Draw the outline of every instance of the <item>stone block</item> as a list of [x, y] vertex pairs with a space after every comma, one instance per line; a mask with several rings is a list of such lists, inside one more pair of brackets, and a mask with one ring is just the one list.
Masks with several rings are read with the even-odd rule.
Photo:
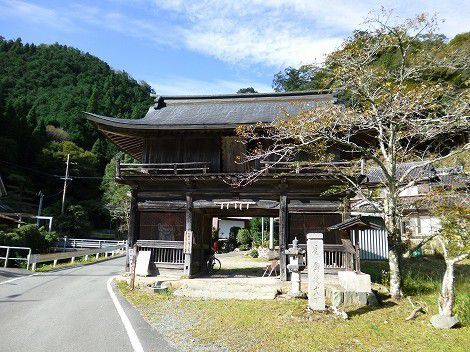
[[379, 304], [379, 303], [376, 296], [374, 292], [371, 292], [367, 294], [367, 305], [370, 306], [378, 306]]
[[432, 316], [430, 321], [433, 326], [438, 329], [449, 329], [459, 323], [459, 320], [454, 316], [449, 317], [437, 314]]
[[329, 293], [331, 304], [331, 306], [338, 307], [343, 305], [344, 299], [344, 293], [341, 291], [332, 289]]
[[347, 291], [360, 292], [371, 292], [371, 282], [370, 275], [361, 273], [360, 274], [350, 271], [338, 271], [338, 277], [340, 285]]

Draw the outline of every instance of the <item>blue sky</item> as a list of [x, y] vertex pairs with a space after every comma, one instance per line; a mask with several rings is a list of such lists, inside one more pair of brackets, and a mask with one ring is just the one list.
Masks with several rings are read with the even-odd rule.
[[21, 37], [24, 42], [66, 44], [95, 55], [107, 62], [115, 69], [128, 71], [135, 79], [148, 81], [158, 94], [185, 94], [232, 93], [242, 87], [252, 86], [259, 91], [270, 91], [273, 75], [287, 66], [297, 66], [304, 63], [320, 62], [324, 55], [338, 47], [343, 39], [362, 24], [369, 12], [382, 6], [395, 9], [397, 15], [408, 17], [421, 12], [435, 14], [446, 21], [441, 24], [441, 32], [450, 37], [469, 30], [470, 1], [422, 0], [407, 1], [299, 0], [196, 0], [96, 0], [92, 1], [54, 0], [0, 0], [0, 35], [8, 39]]

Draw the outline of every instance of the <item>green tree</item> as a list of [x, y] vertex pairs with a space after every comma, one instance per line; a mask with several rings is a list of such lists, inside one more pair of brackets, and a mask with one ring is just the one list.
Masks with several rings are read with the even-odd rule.
[[259, 93], [252, 87], [248, 87], [246, 88], [240, 88], [237, 92], [237, 94], [250, 94]]
[[[324, 67], [333, 88], [342, 99], [343, 104], [321, 104], [303, 109], [297, 116], [286, 116], [266, 126], [261, 140], [259, 134], [259, 126], [240, 128], [240, 135], [249, 142], [253, 140], [261, 144], [263, 138], [268, 146], [265, 150], [254, 150], [245, 161], [271, 157], [278, 161], [294, 160], [299, 153], [308, 153], [311, 163], [334, 160], [334, 156], [327, 152], [328, 148], [335, 148], [357, 158], [361, 157], [368, 160], [368, 167], [378, 169], [383, 176], [380, 186], [383, 191], [380, 200], [376, 196], [376, 192], [362, 183], [362, 178], [357, 178], [359, 171], [356, 167], [346, 168], [330, 168], [325, 171], [335, 175], [360, 196], [370, 201], [383, 216], [388, 239], [391, 295], [396, 299], [402, 296], [402, 257], [404, 249], [400, 229], [401, 219], [405, 206], [401, 193], [420, 181], [416, 170], [466, 150], [470, 147], [463, 137], [469, 129], [468, 113], [469, 89], [454, 86], [450, 81], [434, 82], [431, 75], [441, 69], [451, 68], [453, 77], [459, 77], [468, 72], [470, 52], [468, 47], [460, 47], [454, 50], [440, 46], [440, 36], [435, 36], [436, 20], [423, 15], [401, 21], [385, 11], [369, 19], [370, 28], [344, 41], [342, 49], [329, 55]], [[398, 172], [398, 165], [412, 161], [420, 161], [403, 172]], [[266, 170], [258, 170], [246, 176], [244, 182], [251, 182]], [[385, 52], [388, 59], [384, 62]]]
[[276, 92], [291, 91], [316, 90], [328, 88], [328, 84], [324, 82], [326, 75], [326, 71], [314, 65], [303, 65], [298, 68], [289, 67], [275, 74], [272, 85], [273, 88]]
[[101, 189], [103, 192], [103, 201], [109, 211], [111, 218], [116, 222], [119, 232], [122, 234], [127, 231], [129, 224], [130, 202], [130, 186], [118, 184], [115, 179], [116, 175], [116, 159], [113, 158], [106, 167], [104, 176], [101, 185]]
[[452, 317], [455, 301], [454, 278], [454, 265], [466, 259], [470, 254], [470, 211], [468, 195], [461, 191], [457, 193], [453, 192], [449, 194], [439, 195], [436, 210], [441, 222], [441, 228], [436, 237], [441, 246], [446, 265], [446, 269], [443, 277], [441, 289], [438, 301], [439, 314], [446, 317]]

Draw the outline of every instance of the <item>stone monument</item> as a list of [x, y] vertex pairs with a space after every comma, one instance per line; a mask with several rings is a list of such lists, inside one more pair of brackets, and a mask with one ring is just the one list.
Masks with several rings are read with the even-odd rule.
[[307, 236], [307, 254], [308, 276], [308, 305], [311, 310], [325, 310], [325, 295], [324, 272], [324, 258], [323, 233], [309, 233]]

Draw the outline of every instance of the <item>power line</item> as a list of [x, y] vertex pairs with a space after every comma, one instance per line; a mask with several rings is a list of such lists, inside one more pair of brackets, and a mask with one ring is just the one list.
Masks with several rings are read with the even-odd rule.
[[13, 163], [0, 160], [0, 163], [8, 165], [19, 168], [33, 172], [43, 175], [59, 179], [63, 176], [51, 174], [41, 171], [27, 167]]
[[[63, 179], [63, 176], [59, 175], [52, 174], [41, 171], [31, 168], [27, 167], [17, 164], [0, 160], [0, 163], [23, 169], [40, 174], [46, 176], [52, 177], [58, 179]], [[73, 176], [74, 179], [97, 179], [101, 180], [105, 179], [109, 180], [113, 180], [115, 178], [110, 178], [102, 176]]]

